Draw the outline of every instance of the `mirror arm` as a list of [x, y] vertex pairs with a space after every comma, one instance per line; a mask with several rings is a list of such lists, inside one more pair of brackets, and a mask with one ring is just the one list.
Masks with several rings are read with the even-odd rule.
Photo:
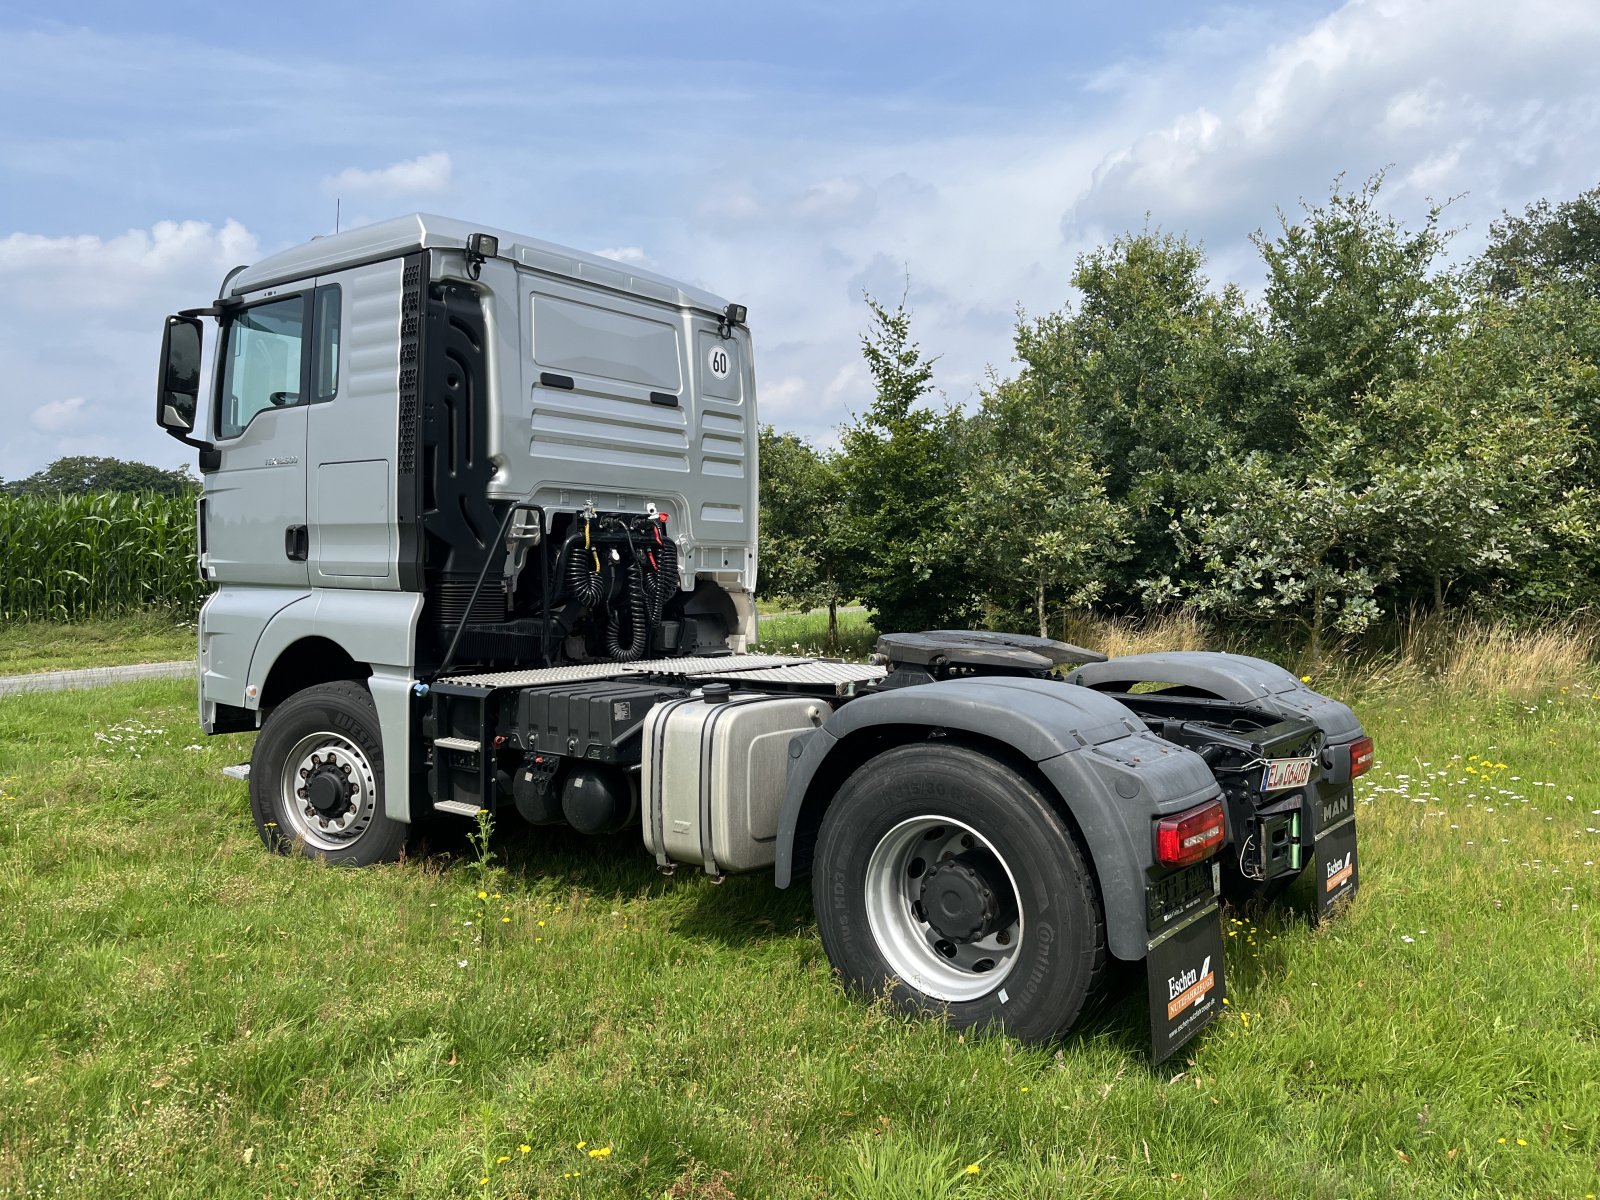
[[211, 305], [206, 307], [185, 309], [180, 311], [175, 315], [188, 318], [205, 317], [212, 317], [220, 320], [234, 310], [242, 306], [239, 302], [218, 300]]

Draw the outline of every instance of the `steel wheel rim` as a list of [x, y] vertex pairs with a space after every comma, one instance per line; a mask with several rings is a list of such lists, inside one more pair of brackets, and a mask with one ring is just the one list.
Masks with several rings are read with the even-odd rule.
[[[280, 798], [279, 811], [289, 828], [285, 832], [308, 847], [325, 852], [337, 852], [347, 849], [368, 829], [377, 811], [378, 792], [374, 770], [361, 748], [346, 737], [329, 731], [319, 731], [300, 738], [286, 755], [279, 783]], [[311, 773], [331, 770], [337, 772], [348, 788], [346, 799], [348, 808], [333, 816], [323, 816], [308, 800], [305, 790]]]
[[[893, 974], [904, 983], [933, 998], [949, 1002], [973, 1001], [993, 991], [1013, 970], [1022, 944], [1023, 924], [1014, 873], [990, 841], [964, 822], [941, 816], [925, 815], [902, 821], [883, 836], [869, 858], [865, 875], [866, 912], [870, 929]], [[941, 936], [918, 910], [922, 877], [931, 865], [960, 853], [986, 851], [1003, 870], [1018, 915], [1010, 925], [973, 940], [959, 944]]]

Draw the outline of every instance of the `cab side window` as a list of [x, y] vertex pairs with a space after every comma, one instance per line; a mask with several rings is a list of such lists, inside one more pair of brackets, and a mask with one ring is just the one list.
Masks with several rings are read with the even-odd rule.
[[297, 295], [253, 306], [238, 313], [230, 323], [223, 352], [225, 356], [221, 379], [217, 431], [220, 439], [238, 437], [257, 414], [270, 408], [298, 405], [306, 401], [303, 391], [307, 295]]
[[341, 326], [341, 289], [337, 284], [316, 288], [314, 299], [314, 323], [315, 331], [314, 361], [315, 383], [313, 400], [319, 404], [336, 398], [339, 386], [339, 357]]

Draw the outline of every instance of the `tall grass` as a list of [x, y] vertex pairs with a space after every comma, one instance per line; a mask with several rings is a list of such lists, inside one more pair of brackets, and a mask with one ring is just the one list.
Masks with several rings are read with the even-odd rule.
[[81, 495], [0, 497], [0, 620], [82, 620], [156, 607], [183, 613], [193, 612], [208, 589], [198, 577], [194, 503], [190, 497], [167, 498], [148, 494], [109, 493]]

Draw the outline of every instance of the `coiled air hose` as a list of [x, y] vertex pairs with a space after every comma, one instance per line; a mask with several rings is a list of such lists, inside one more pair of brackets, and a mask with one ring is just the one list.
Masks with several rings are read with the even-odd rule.
[[[567, 556], [565, 579], [567, 593], [573, 601], [586, 608], [592, 608], [601, 601], [604, 590], [604, 582], [598, 553], [592, 545], [590, 521], [586, 520], [581, 534], [575, 532], [567, 538], [561, 553]], [[578, 553], [576, 543], [581, 536], [584, 550]]]
[[640, 659], [647, 649], [649, 633], [652, 623], [648, 616], [645, 584], [641, 567], [636, 559], [628, 565], [625, 580], [625, 588], [628, 612], [629, 640], [625, 646], [622, 641], [620, 605], [613, 605], [608, 619], [605, 634], [605, 646], [608, 656], [616, 661], [634, 661]]

